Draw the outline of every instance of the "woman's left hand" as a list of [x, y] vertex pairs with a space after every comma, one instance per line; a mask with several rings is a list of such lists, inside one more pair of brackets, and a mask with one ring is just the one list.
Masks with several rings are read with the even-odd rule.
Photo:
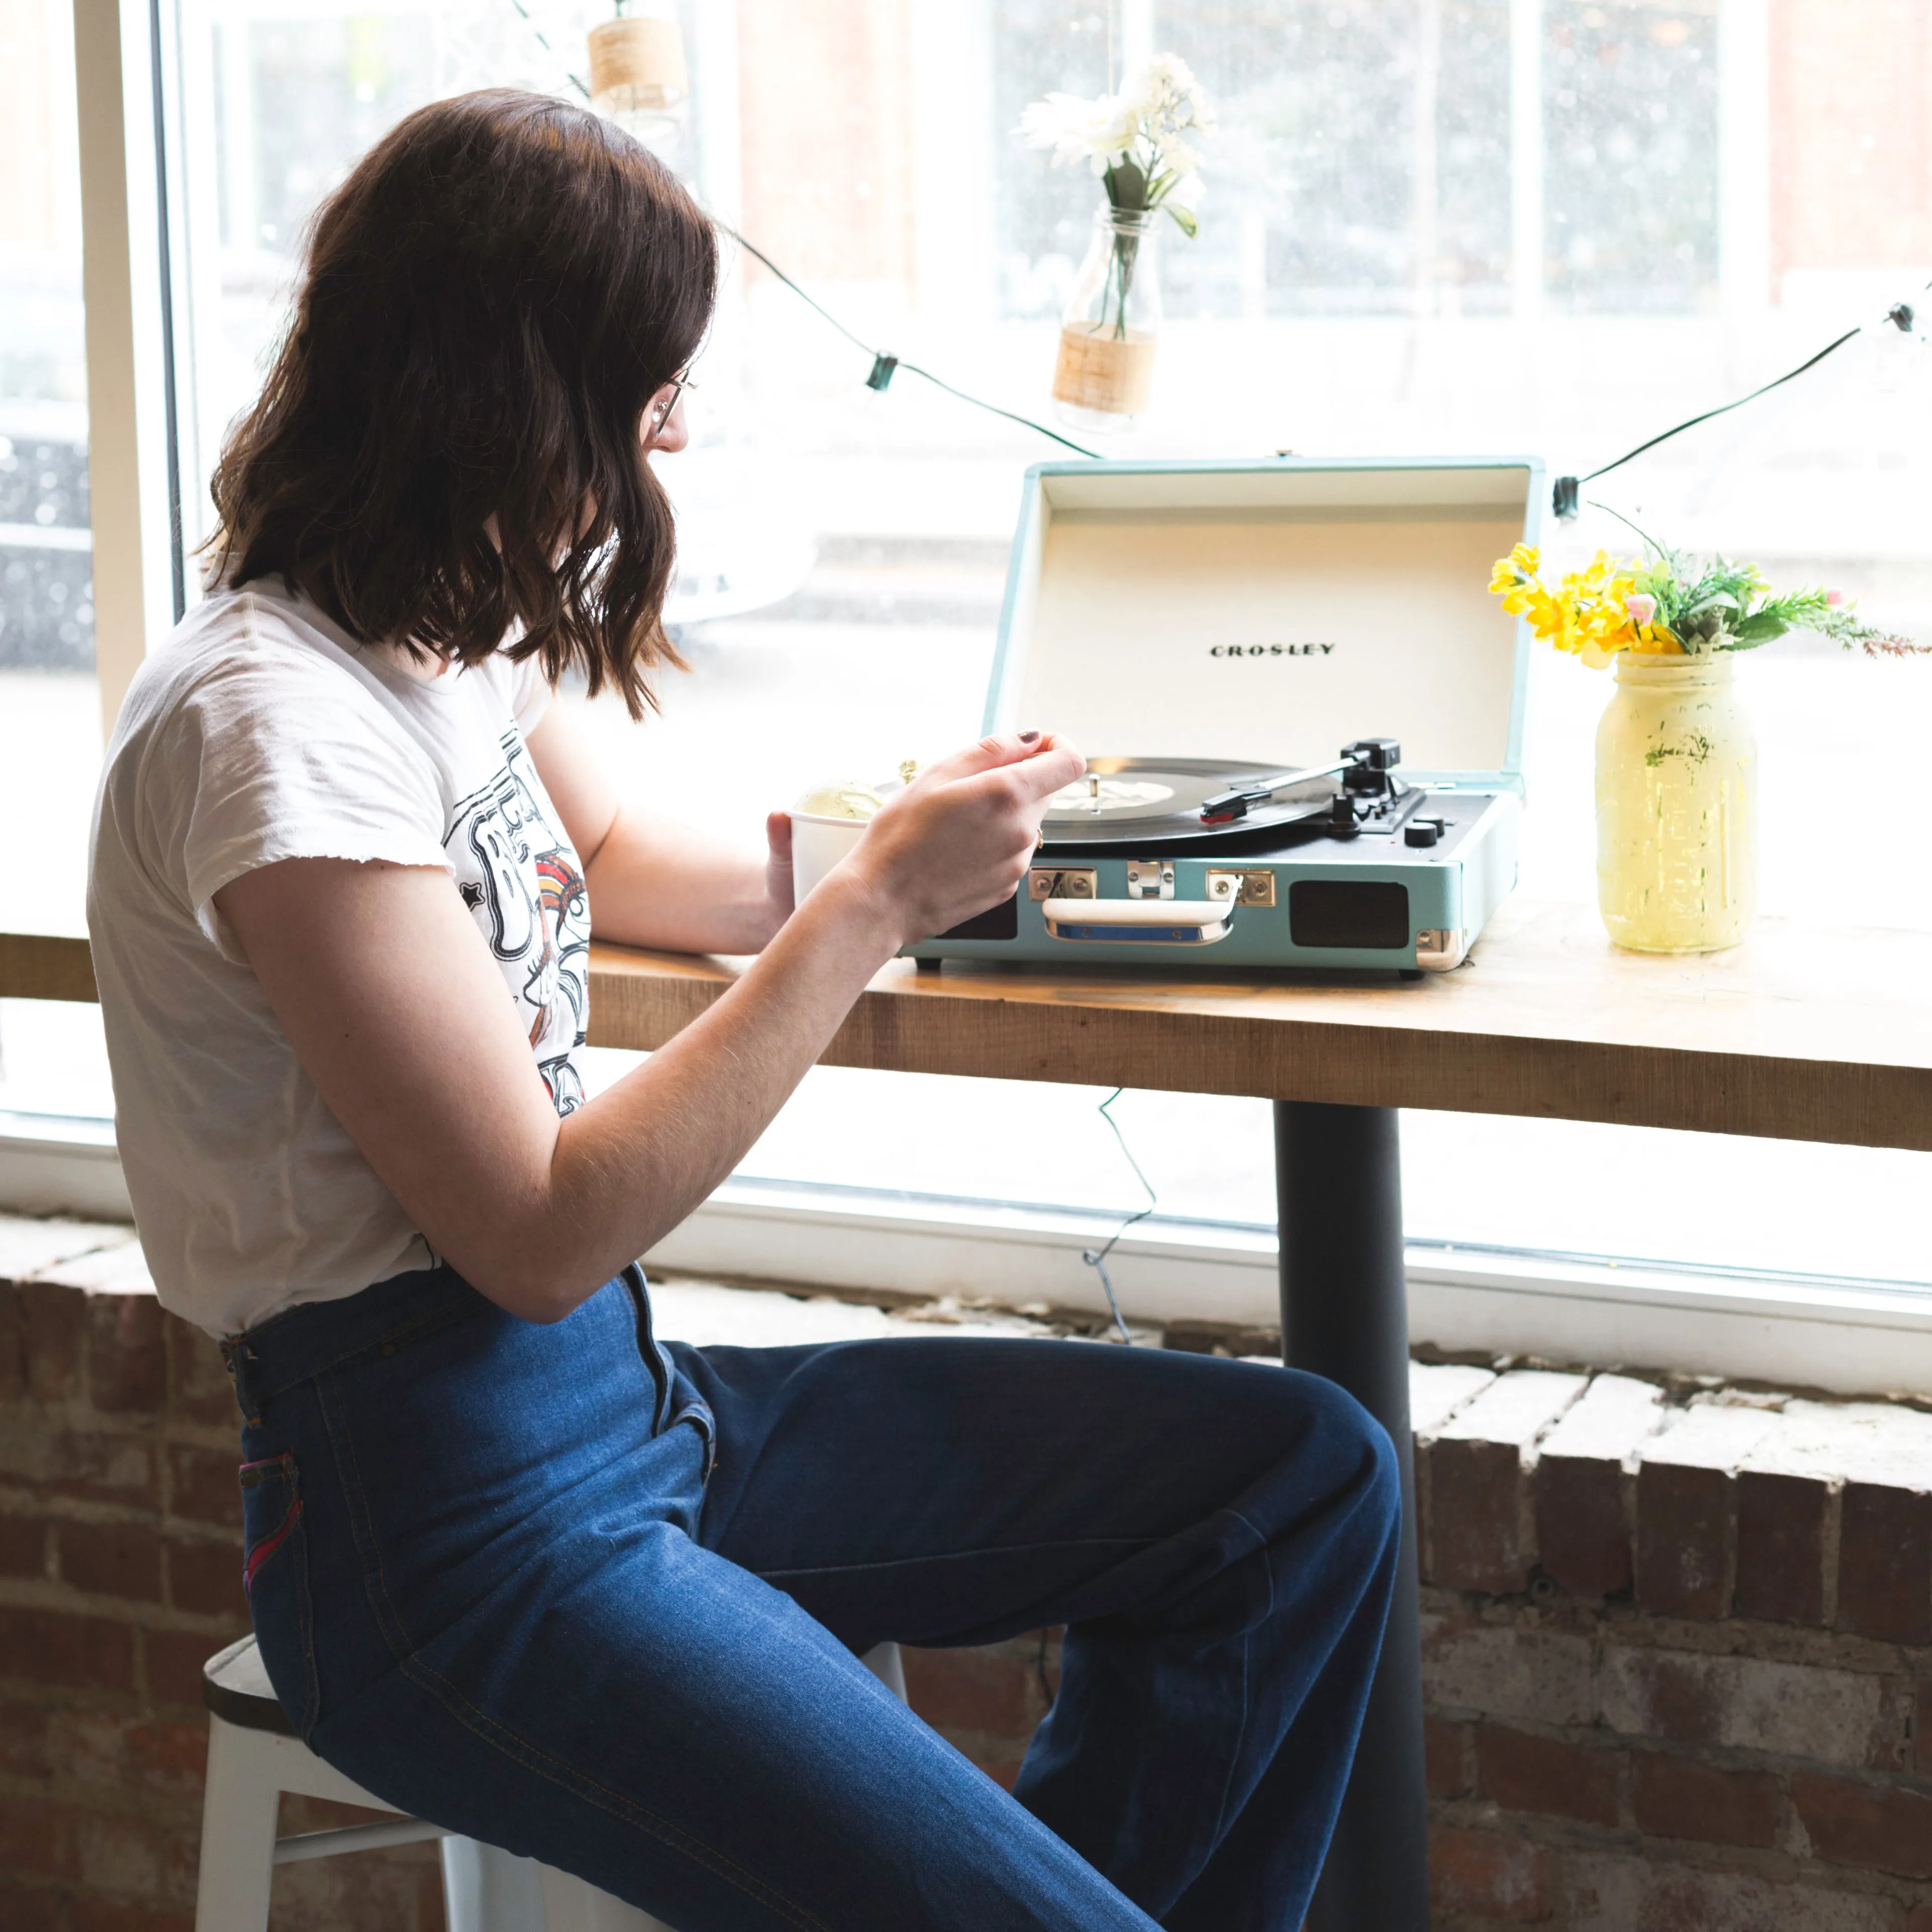
[[766, 868], [766, 884], [772, 935], [795, 910], [796, 901], [792, 856], [793, 825], [788, 813], [776, 810], [767, 815], [766, 825], [768, 854]]

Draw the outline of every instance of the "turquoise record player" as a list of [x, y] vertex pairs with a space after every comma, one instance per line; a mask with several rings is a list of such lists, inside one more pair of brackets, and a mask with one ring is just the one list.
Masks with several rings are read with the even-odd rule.
[[1088, 775], [1052, 801], [1026, 882], [1011, 900], [908, 951], [924, 966], [948, 959], [1429, 971], [1457, 966], [1516, 880], [1528, 633], [1487, 591], [1493, 560], [1537, 536], [1544, 493], [1541, 461], [1523, 458], [1052, 463], [1028, 472], [985, 716], [986, 729], [1048, 728], [1088, 753]]

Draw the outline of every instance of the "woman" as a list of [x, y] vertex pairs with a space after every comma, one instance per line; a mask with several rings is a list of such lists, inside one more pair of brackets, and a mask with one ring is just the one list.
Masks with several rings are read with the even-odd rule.
[[[242, 1412], [247, 1589], [276, 1695], [317, 1753], [394, 1805], [572, 1871], [691, 1932], [789, 1928], [1297, 1928], [1352, 1756], [1390, 1584], [1396, 1502], [1388, 1442], [1345, 1395], [1285, 1371], [1154, 1351], [939, 1340], [760, 1351], [658, 1343], [633, 1264], [729, 1173], [895, 951], [1004, 898], [1022, 879], [1046, 798], [1083, 770], [1077, 752], [1036, 731], [982, 742], [933, 769], [877, 818], [851, 857], [795, 909], [782, 815], [757, 861], [707, 850], [620, 806], [550, 691], [569, 667], [640, 710], [658, 664], [673, 531], [650, 460], [685, 442], [681, 386], [714, 298], [713, 236], [680, 186], [643, 149], [581, 110], [499, 92], [424, 109], [369, 154], [317, 217], [295, 324], [220, 467], [220, 583], [136, 678], [111, 746], [98, 813], [89, 909], [130, 1187], [164, 1302], [222, 1337]], [[1061, 1687], [1010, 1798], [932, 1733], [854, 1660], [876, 1641], [975, 1644], [1065, 1622]], [[620, 941], [759, 956], [704, 1018], [594, 1101], [578, 1076], [591, 931]]]

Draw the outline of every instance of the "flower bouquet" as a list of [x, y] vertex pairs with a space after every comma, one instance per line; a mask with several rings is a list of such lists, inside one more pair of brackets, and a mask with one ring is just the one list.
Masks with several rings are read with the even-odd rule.
[[1052, 149], [1054, 166], [1085, 160], [1102, 183], [1106, 198], [1095, 218], [1094, 236], [1064, 315], [1053, 392], [1062, 419], [1089, 429], [1126, 429], [1146, 405], [1161, 319], [1152, 224], [1162, 209], [1190, 238], [1197, 232], [1198, 154], [1190, 138], [1212, 130], [1213, 118], [1202, 92], [1185, 63], [1172, 53], [1157, 56], [1130, 78], [1120, 93], [1091, 100], [1056, 92], [1025, 110], [1019, 130], [1034, 147]]
[[1924, 647], [1864, 623], [1840, 592], [1812, 590], [1774, 594], [1756, 567], [1716, 559], [1703, 564], [1646, 537], [1643, 560], [1612, 559], [1601, 551], [1586, 568], [1564, 574], [1553, 591], [1541, 579], [1540, 552], [1522, 544], [1496, 565], [1490, 589], [1539, 637], [1596, 669], [1614, 664], [1617, 688], [1598, 728], [1595, 770], [1599, 908], [1612, 940], [1633, 950], [1683, 953], [1719, 950], [1742, 940], [1755, 913], [1756, 895], [1756, 738], [1731, 681], [1734, 656], [1794, 630], [1811, 630], [1874, 656], [1913, 654]]

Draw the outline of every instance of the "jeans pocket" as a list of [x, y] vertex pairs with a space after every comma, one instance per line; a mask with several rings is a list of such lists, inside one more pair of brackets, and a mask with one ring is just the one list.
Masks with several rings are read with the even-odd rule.
[[296, 1459], [291, 1451], [244, 1463], [239, 1470], [243, 1503], [244, 1562], [244, 1585], [262, 1663], [284, 1710], [304, 1739], [310, 1736], [318, 1715], [319, 1688], [315, 1661], [304, 1504]]

